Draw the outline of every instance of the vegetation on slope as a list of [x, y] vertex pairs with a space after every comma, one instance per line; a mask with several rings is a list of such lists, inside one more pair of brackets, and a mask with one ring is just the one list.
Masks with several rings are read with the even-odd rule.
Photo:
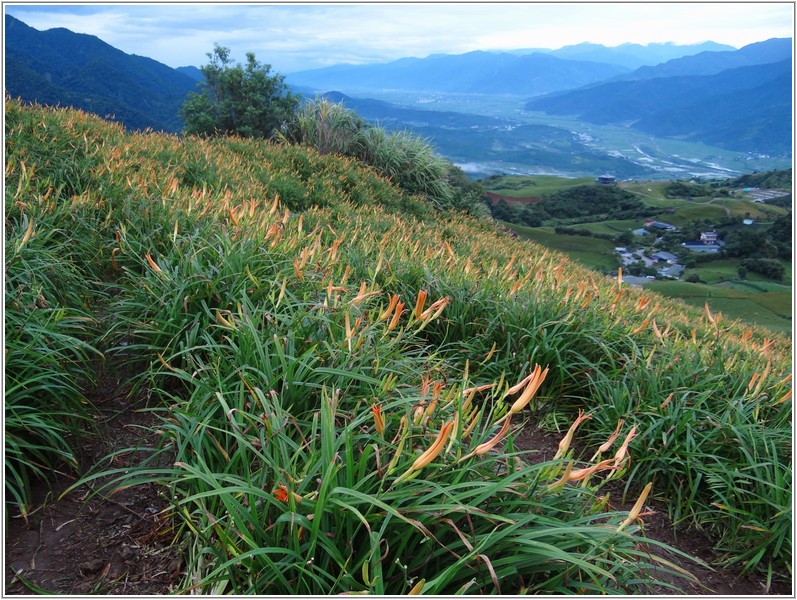
[[[255, 139], [199, 139], [125, 133], [119, 127], [71, 110], [46, 110], [6, 103], [7, 256], [6, 315], [7, 414], [36, 415], [35, 423], [6, 422], [7, 438], [38, 446], [61, 419], [52, 412], [80, 404], [93, 353], [134, 364], [163, 421], [151, 464], [123, 473], [102, 462], [93, 477], [111, 474], [120, 486], [156, 480], [173, 504], [173, 520], [187, 556], [185, 587], [212, 593], [524, 593], [630, 593], [656, 583], [661, 571], [679, 572], [643, 548], [638, 510], [649, 495], [666, 501], [677, 524], [705, 527], [732, 563], [780, 572], [791, 563], [791, 368], [788, 339], [637, 290], [577, 266], [554, 252], [498, 234], [491, 225], [454, 212], [440, 212], [421, 197], [407, 195], [353, 159]], [[543, 462], [512, 447], [517, 430], [528, 418], [569, 429], [554, 460]], [[6, 452], [7, 473], [47, 472], [40, 459]], [[617, 511], [606, 489], [616, 481], [640, 504], [632, 514]], [[24, 478], [7, 477], [7, 486], [20, 507], [27, 506]], [[36, 366], [25, 359], [35, 347], [51, 349], [53, 360]], [[75, 429], [59, 434], [68, 448], [77, 442]], [[160, 453], [171, 453], [170, 467], [155, 467]], [[66, 351], [65, 335], [78, 341], [79, 353]]]

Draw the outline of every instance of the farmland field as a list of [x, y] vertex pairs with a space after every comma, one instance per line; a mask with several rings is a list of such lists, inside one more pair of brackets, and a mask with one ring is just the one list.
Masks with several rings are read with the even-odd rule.
[[790, 287], [780, 286], [764, 293], [744, 286], [722, 284], [718, 285], [708, 285], [683, 282], [660, 282], [656, 281], [644, 285], [644, 287], [663, 295], [681, 300], [695, 307], [703, 307], [706, 303], [713, 312], [720, 312], [727, 318], [751, 322], [774, 331], [788, 335], [792, 330], [792, 296]]
[[589, 178], [566, 178], [554, 176], [538, 175], [536, 176], [510, 176], [498, 178], [496, 186], [488, 183], [489, 191], [501, 195], [516, 197], [536, 197], [570, 187], [593, 183], [595, 179]]
[[504, 224], [521, 237], [562, 253], [588, 268], [605, 273], [616, 272], [619, 264], [614, 254], [615, 244], [606, 240], [580, 236], [564, 236], [555, 233], [552, 227], [543, 227], [533, 228], [512, 224]]

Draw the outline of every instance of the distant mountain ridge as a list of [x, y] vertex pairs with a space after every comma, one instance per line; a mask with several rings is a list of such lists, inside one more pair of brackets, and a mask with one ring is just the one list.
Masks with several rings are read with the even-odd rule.
[[458, 55], [437, 54], [424, 58], [405, 58], [382, 64], [356, 65], [341, 65], [286, 74], [286, 83], [310, 87], [320, 90], [365, 91], [372, 89], [395, 89], [431, 92], [511, 94], [523, 96], [534, 96], [590, 84], [629, 72], [628, 68], [610, 64], [561, 59], [548, 54], [536, 53], [521, 55], [476, 51]]
[[643, 66], [653, 66], [667, 61], [708, 51], [735, 51], [734, 47], [709, 41], [698, 44], [682, 45], [671, 43], [652, 43], [645, 45], [627, 43], [612, 47], [591, 43], [583, 43], [565, 46], [556, 50], [536, 49], [518, 50], [512, 53], [522, 53], [541, 52], [565, 59], [607, 63], [621, 66], [630, 69], [636, 69]]
[[747, 45], [737, 50], [727, 51], [710, 51], [675, 59], [653, 66], [647, 66], [641, 67], [630, 73], [617, 76], [616, 80], [638, 80], [662, 77], [693, 75], [712, 75], [728, 69], [764, 64], [769, 64], [792, 58], [792, 38], [773, 38], [768, 40]]
[[698, 141], [738, 151], [788, 155], [791, 151], [791, 118], [792, 104], [791, 81], [792, 60], [782, 60], [775, 63], [755, 65], [723, 70], [711, 75], [694, 75], [652, 78], [643, 80], [613, 81], [578, 90], [573, 90], [530, 100], [526, 105], [528, 111], [542, 111], [548, 114], [574, 116], [585, 121], [598, 124], [624, 124], [655, 135]]
[[151, 129], [177, 133], [183, 128], [178, 112], [188, 93], [196, 88], [196, 79], [151, 59], [125, 53], [90, 35], [78, 34], [63, 28], [38, 31], [9, 15], [5, 15], [5, 73], [6, 93], [27, 102], [73, 106], [102, 116], [111, 115], [131, 129]]
[[574, 88], [615, 77], [628, 77], [634, 69], [709, 51], [736, 51], [734, 47], [708, 42], [700, 44], [678, 45], [669, 43], [648, 45], [628, 44], [612, 47], [589, 43], [566, 46], [556, 50], [532, 48], [503, 52], [476, 51], [456, 55], [436, 54], [423, 58], [405, 58], [386, 63], [358, 65], [341, 64], [323, 68], [290, 73], [285, 76], [288, 83], [310, 87], [322, 91], [337, 89], [345, 91], [366, 91], [374, 89], [394, 89], [456, 93], [484, 92], [490, 90], [494, 93], [533, 96]]

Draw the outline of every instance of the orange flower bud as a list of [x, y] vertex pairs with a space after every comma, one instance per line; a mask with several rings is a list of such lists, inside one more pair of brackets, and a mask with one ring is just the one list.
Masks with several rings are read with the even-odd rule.
[[375, 424], [375, 429], [380, 435], [384, 435], [385, 425], [384, 420], [382, 414], [380, 405], [373, 405], [371, 408]]
[[414, 314], [416, 319], [420, 319], [427, 296], [427, 292], [424, 290], [420, 290], [418, 296], [415, 307]]

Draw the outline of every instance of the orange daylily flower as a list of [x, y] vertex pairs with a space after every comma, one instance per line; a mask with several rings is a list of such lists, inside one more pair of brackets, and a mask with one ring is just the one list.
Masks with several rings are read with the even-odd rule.
[[[288, 502], [288, 489], [284, 484], [280, 484], [272, 493], [276, 499], [282, 502]], [[294, 500], [298, 503], [300, 503], [302, 499], [298, 494], [292, 493]]]

